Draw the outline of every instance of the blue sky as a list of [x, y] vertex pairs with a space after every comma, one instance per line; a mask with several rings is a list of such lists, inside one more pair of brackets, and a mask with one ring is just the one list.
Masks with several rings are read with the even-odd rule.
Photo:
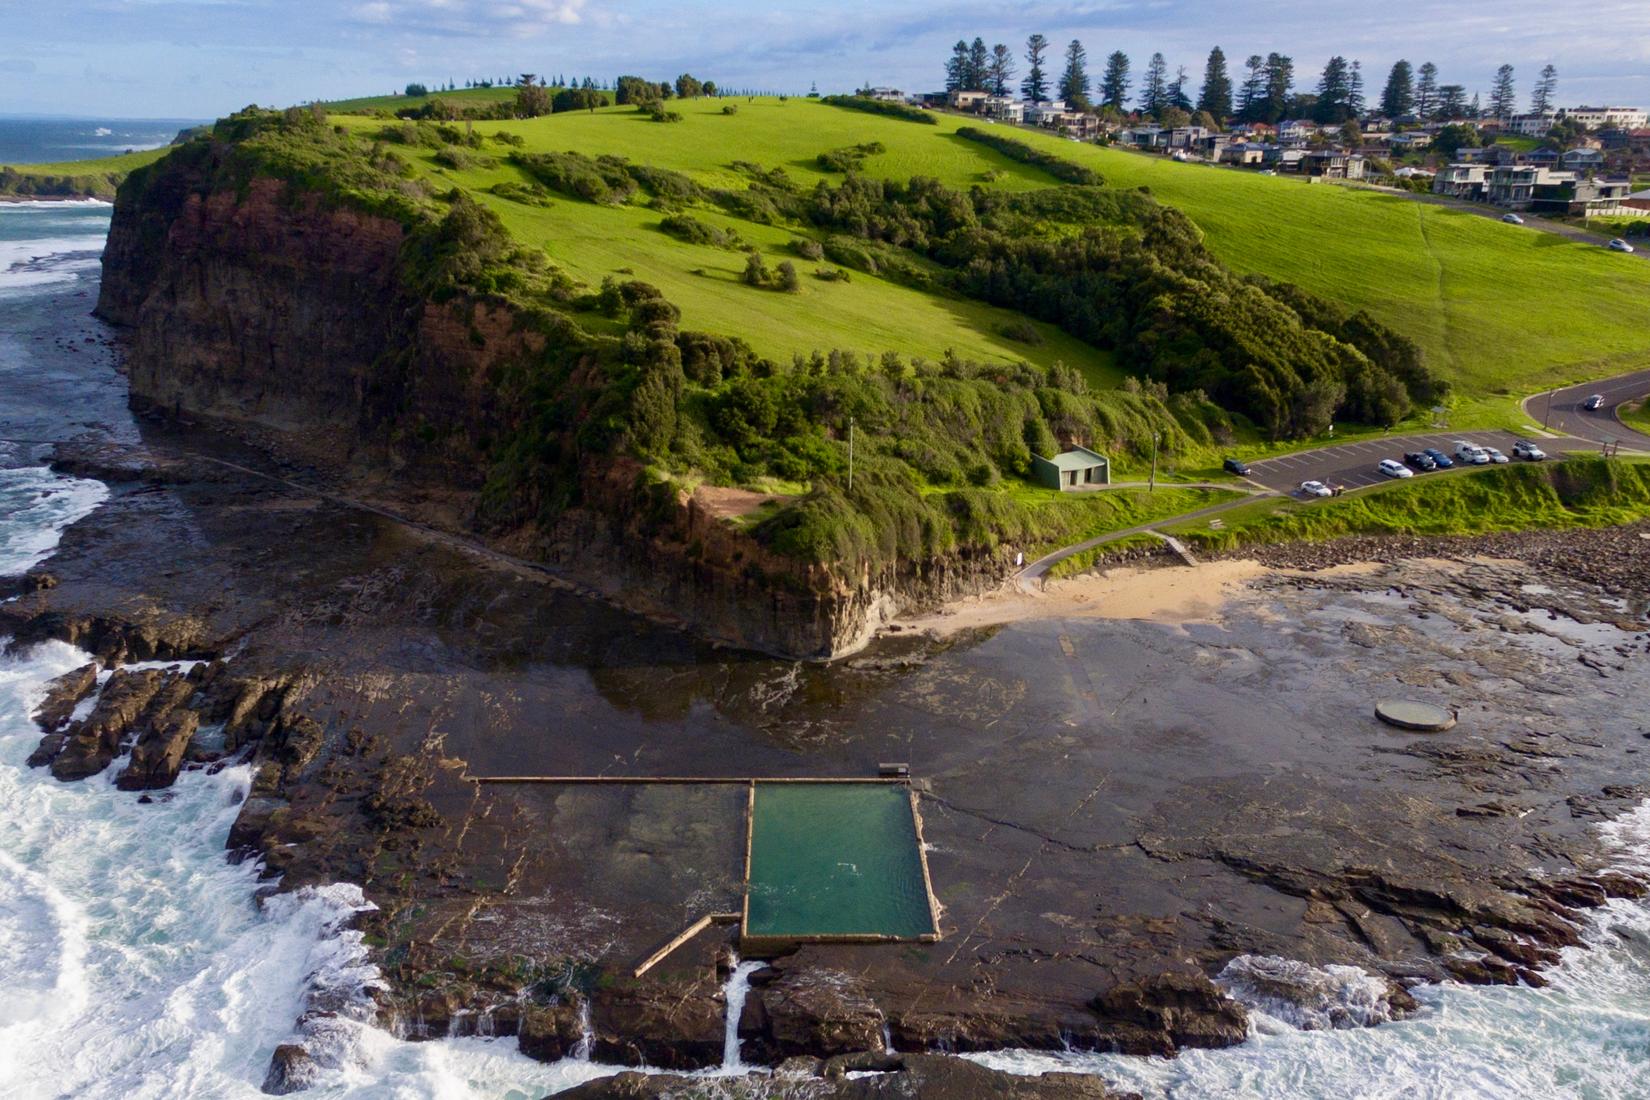
[[1650, 104], [1650, 2], [1635, 0], [1499, 0], [1482, 6], [1442, 0], [1283, 0], [1271, 3], [1223, 3], [1216, 0], [1118, 0], [1070, 3], [730, 0], [713, 3], [665, 3], [641, 0], [0, 0], [0, 112], [126, 117], [214, 117], [242, 106], [382, 93], [415, 80], [430, 82], [523, 71], [605, 76], [632, 71], [662, 80], [685, 70], [727, 85], [805, 91], [816, 80], [822, 91], [846, 90], [866, 80], [921, 91], [941, 84], [943, 58], [959, 36], [1020, 46], [1028, 32], [1041, 31], [1055, 44], [1082, 38], [1096, 71], [1099, 57], [1116, 48], [1129, 53], [1138, 71], [1154, 49], [1199, 78], [1209, 46], [1220, 44], [1236, 67], [1247, 54], [1279, 50], [1295, 57], [1299, 83], [1309, 86], [1330, 54], [1360, 59], [1374, 94], [1396, 58], [1439, 63], [1442, 80], [1486, 93], [1495, 66], [1508, 61], [1517, 68], [1521, 103], [1542, 64], [1554, 62], [1560, 73], [1559, 102]]

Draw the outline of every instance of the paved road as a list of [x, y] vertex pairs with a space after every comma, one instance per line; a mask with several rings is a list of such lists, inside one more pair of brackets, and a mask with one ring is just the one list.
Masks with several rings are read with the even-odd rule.
[[[1650, 396], [1650, 369], [1602, 381], [1583, 383], [1527, 398], [1522, 405], [1533, 423], [1546, 422], [1550, 431], [1567, 433], [1592, 442], [1619, 442], [1623, 448], [1650, 451], [1650, 436], [1624, 426], [1617, 418], [1617, 409], [1622, 403]], [[1582, 405], [1593, 393], [1605, 397], [1604, 405], [1598, 410], [1585, 410]]]
[[[1513, 444], [1520, 437], [1504, 431], [1456, 431], [1433, 434], [1392, 436], [1346, 444], [1340, 444], [1253, 462], [1249, 480], [1277, 492], [1295, 493], [1302, 481], [1315, 480], [1352, 489], [1361, 488], [1391, 480], [1380, 474], [1376, 468], [1382, 458], [1393, 458], [1401, 462], [1405, 453], [1433, 447], [1453, 457], [1456, 440], [1467, 439], [1482, 445], [1496, 447], [1510, 456]], [[1574, 449], [1580, 444], [1575, 440], [1539, 439], [1538, 443], [1550, 456], [1565, 448]], [[1427, 475], [1416, 470], [1416, 477]]]

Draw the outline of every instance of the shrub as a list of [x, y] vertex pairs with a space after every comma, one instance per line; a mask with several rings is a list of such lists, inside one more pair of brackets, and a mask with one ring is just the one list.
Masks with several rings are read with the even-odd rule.
[[816, 161], [821, 168], [827, 171], [845, 173], [861, 169], [867, 157], [885, 152], [887, 148], [880, 142], [875, 141], [836, 149], [818, 155]]
[[800, 280], [794, 264], [790, 260], [781, 262], [777, 267], [775, 282], [776, 289], [790, 293], [796, 293], [800, 291]]
[[861, 111], [928, 125], [937, 125], [937, 120], [932, 113], [906, 104], [879, 100], [864, 96], [833, 95], [822, 97], [820, 102], [828, 105]]
[[819, 268], [814, 273], [814, 277], [823, 281], [832, 282], [846, 282], [851, 281], [851, 275], [847, 270], [839, 268]]
[[803, 237], [792, 239], [791, 244], [792, 249], [800, 256], [805, 259], [816, 261], [823, 259], [824, 255], [823, 247], [820, 242], [812, 238]]
[[759, 287], [768, 285], [771, 275], [761, 255], [758, 251], [753, 250], [748, 254], [746, 267], [741, 277], [743, 282], [749, 285]]
[[728, 116], [736, 115], [738, 112], [738, 107], [734, 104], [725, 104], [721, 109], [721, 114]]
[[492, 193], [509, 200], [526, 205], [546, 207], [551, 204], [548, 192], [541, 185], [509, 181], [500, 181], [489, 188]]
[[421, 83], [410, 83], [405, 86], [404, 93], [407, 97], [423, 97], [429, 94], [427, 86]]
[[737, 234], [708, 224], [687, 214], [677, 213], [668, 216], [661, 220], [660, 226], [663, 231], [677, 238], [691, 243], [738, 250], [742, 250], [743, 246]]
[[1019, 318], [1002, 325], [1000, 331], [1004, 337], [1032, 346], [1041, 345], [1044, 341], [1042, 336], [1038, 329], [1028, 321], [1023, 318]]
[[982, 144], [1015, 161], [1032, 165], [1065, 182], [1083, 186], [1099, 186], [1104, 182], [1100, 174], [1085, 166], [1074, 163], [1012, 138], [971, 127], [962, 127], [955, 133], [959, 137]]

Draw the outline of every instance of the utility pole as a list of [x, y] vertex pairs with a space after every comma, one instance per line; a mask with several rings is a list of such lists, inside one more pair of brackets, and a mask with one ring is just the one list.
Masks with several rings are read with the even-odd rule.
[[849, 448], [848, 492], [852, 493], [853, 482], [854, 460], [854, 441], [855, 421], [851, 415], [849, 427]]
[[1547, 391], [1543, 423], [1543, 430], [1547, 429], [1550, 416], [1552, 398], [1556, 391]]
[[1155, 492], [1155, 478], [1157, 466], [1159, 441], [1161, 432], [1154, 432], [1154, 443], [1152, 455], [1152, 461], [1150, 478], [1149, 483], [1149, 492]]

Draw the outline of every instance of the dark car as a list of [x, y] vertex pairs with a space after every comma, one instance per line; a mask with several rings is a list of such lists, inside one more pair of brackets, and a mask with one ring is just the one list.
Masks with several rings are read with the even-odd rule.
[[1587, 398], [1583, 406], [1587, 410], [1598, 410], [1602, 408], [1605, 402], [1604, 396], [1600, 394], [1594, 394]]
[[1242, 461], [1235, 458], [1228, 457], [1224, 460], [1223, 467], [1226, 471], [1236, 475], [1246, 477], [1251, 474], [1251, 470], [1250, 466]]
[[1437, 469], [1437, 463], [1431, 456], [1424, 452], [1419, 451], [1404, 454], [1404, 462], [1410, 466], [1422, 471], [1431, 471]]
[[1455, 463], [1453, 459], [1441, 451], [1435, 448], [1426, 448], [1422, 453], [1431, 458], [1434, 463], [1436, 468], [1441, 469], [1451, 468]]

